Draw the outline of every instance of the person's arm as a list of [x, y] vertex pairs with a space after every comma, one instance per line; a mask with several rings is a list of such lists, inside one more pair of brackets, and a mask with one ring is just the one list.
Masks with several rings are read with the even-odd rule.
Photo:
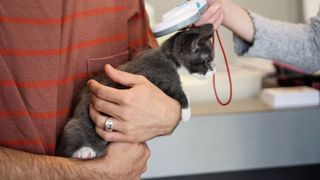
[[56, 157], [37, 155], [16, 150], [2, 147], [0, 147], [0, 174], [3, 179], [59, 179], [57, 178], [64, 179], [69, 179], [72, 177], [81, 177], [82, 170], [80, 170], [79, 161], [73, 159], [69, 159]]
[[230, 0], [220, 0], [224, 12], [224, 17], [222, 23], [223, 27], [224, 26], [240, 37], [244, 40], [249, 43], [252, 43], [254, 39], [254, 33], [255, 31], [252, 20], [247, 11]]
[[[224, 17], [222, 24], [234, 33], [235, 50], [238, 55], [242, 55], [254, 57], [259, 57], [273, 60], [281, 63], [290, 64], [308, 73], [312, 73], [320, 69], [320, 11], [317, 16], [313, 17], [310, 24], [297, 24], [268, 19], [253, 12], [244, 9], [231, 0], [208, 0], [211, 7], [216, 3], [220, 3], [223, 11]], [[209, 11], [210, 7], [206, 13], [214, 14], [214, 11]], [[213, 23], [209, 21], [206, 23]]]
[[206, 23], [210, 23], [214, 25], [215, 30], [219, 29], [221, 23], [226, 27], [239, 36], [248, 42], [252, 42], [253, 41], [254, 29], [251, 18], [245, 10], [230, 0], [206, 0], [209, 5], [209, 6], [205, 13], [201, 14], [201, 19], [194, 25], [198, 26], [202, 25]]
[[43, 179], [105, 179], [109, 180], [128, 179], [138, 179], [146, 169], [146, 162], [149, 156], [149, 150], [145, 145], [137, 144], [124, 144], [116, 143], [108, 145], [108, 153], [105, 157], [88, 161], [84, 161], [71, 158], [66, 158], [42, 155], [37, 155], [3, 147], [0, 147], [0, 174], [2, 179], [34, 179], [32, 180]]
[[311, 17], [310, 24], [301, 24], [291, 23], [270, 19], [259, 15], [249, 10], [247, 13], [251, 19], [254, 28], [253, 41], [249, 41], [237, 31], [234, 32], [235, 36], [234, 35], [235, 50], [237, 54], [243, 56], [258, 57], [268, 59], [285, 64], [289, 64], [307, 73], [313, 73], [320, 69], [320, 16]]

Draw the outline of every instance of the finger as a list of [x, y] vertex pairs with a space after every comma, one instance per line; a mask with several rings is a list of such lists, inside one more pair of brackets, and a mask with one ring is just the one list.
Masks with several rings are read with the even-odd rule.
[[121, 102], [121, 97], [123, 96], [124, 92], [125, 91], [121, 90], [110, 87], [103, 85], [100, 83], [94, 80], [89, 80], [88, 83], [89, 88], [91, 92], [102, 99], [106, 100], [107, 101], [117, 103]]
[[139, 143], [139, 149], [140, 150], [136, 149], [138, 160], [136, 162], [136, 167], [139, 168], [139, 174], [143, 174], [147, 170], [148, 166], [147, 167], [147, 162], [150, 156], [150, 151], [148, 147], [143, 143]]
[[149, 148], [146, 144], [142, 144], [145, 146], [145, 151], [144, 155], [142, 159], [144, 159], [145, 163], [144, 168], [142, 172], [143, 173], [145, 173], [146, 172], [148, 168], [147, 164], [147, 160], [150, 158], [151, 152]]
[[148, 168], [147, 163], [144, 167], [143, 171], [142, 169], [142, 174], [146, 172]]
[[218, 27], [219, 28], [220, 25], [222, 20], [223, 20], [223, 13], [221, 10], [219, 13], [214, 16], [211, 17], [208, 21], [212, 23], [214, 27], [215, 31]]
[[217, 30], [220, 26], [222, 22], [224, 17], [224, 13], [222, 11], [221, 14], [217, 20], [215, 22], [214, 26], [214, 30]]
[[195, 25], [198, 26], [206, 23], [210, 23], [207, 21], [213, 16], [214, 16], [219, 13], [220, 10], [221, 12], [221, 5], [219, 4], [215, 4], [211, 6], [210, 6], [208, 10], [202, 15], [200, 19]]
[[[108, 118], [110, 118], [110, 117], [102, 115], [91, 106], [90, 105], [89, 112], [90, 116], [93, 122], [95, 123], [96, 127], [103, 129], [105, 129], [105, 124]], [[113, 130], [120, 131], [121, 131], [121, 122], [118, 120], [114, 118], [112, 118], [113, 126]]]
[[106, 141], [111, 142], [132, 142], [133, 140], [129, 138], [125, 135], [120, 132], [112, 131], [114, 132], [108, 132], [103, 129], [99, 128], [96, 128], [96, 132], [100, 137]]
[[150, 149], [146, 143], [143, 143], [146, 148], [146, 155], [147, 159], [149, 159], [151, 154], [151, 150]]
[[111, 65], [107, 64], [105, 67], [105, 69], [106, 73], [111, 80], [115, 82], [128, 87], [132, 87], [133, 85], [140, 84], [142, 80], [142, 76], [133, 74], [118, 70], [112, 67]]
[[121, 107], [118, 105], [114, 103], [107, 101], [104, 100], [100, 98], [93, 94], [92, 97], [92, 107], [97, 111], [101, 113], [109, 115], [116, 118], [116, 119], [120, 119], [121, 113], [122, 115]]
[[209, 23], [214, 24], [215, 23], [217, 19], [219, 19], [220, 16], [222, 11], [218, 11], [210, 17], [208, 17], [210, 18], [206, 20], [208, 24]]

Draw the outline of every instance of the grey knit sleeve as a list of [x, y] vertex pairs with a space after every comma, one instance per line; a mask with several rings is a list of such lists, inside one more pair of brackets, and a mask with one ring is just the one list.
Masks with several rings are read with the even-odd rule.
[[303, 70], [308, 73], [312, 73], [320, 69], [320, 11], [316, 17], [311, 18], [310, 24], [296, 24], [267, 19], [259, 15], [249, 11], [249, 13], [253, 21], [255, 31], [253, 44], [249, 44], [234, 34], [235, 52], [239, 55], [260, 57], [262, 58], [271, 59], [279, 62], [293, 65]]

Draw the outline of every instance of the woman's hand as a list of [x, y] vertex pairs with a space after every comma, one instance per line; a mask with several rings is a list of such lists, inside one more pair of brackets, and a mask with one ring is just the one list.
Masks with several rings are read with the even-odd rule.
[[[179, 103], [174, 99], [168, 96], [144, 77], [124, 72], [113, 68], [109, 65], [106, 65], [106, 73], [111, 80], [125, 86], [130, 88], [128, 89], [117, 89], [105, 86], [93, 80], [87, 82], [92, 93], [92, 103], [90, 106], [90, 115], [96, 126], [96, 131], [99, 136], [105, 140], [111, 142], [144, 142], [157, 136], [170, 134], [176, 126], [180, 119], [180, 115], [181, 109]], [[102, 114], [106, 114], [112, 117], [113, 125], [113, 131], [109, 132], [105, 130], [105, 123], [107, 118], [108, 117]]]
[[207, 2], [209, 6], [205, 13], [204, 12], [201, 16], [201, 19], [194, 25], [198, 26], [209, 23], [213, 24], [214, 30], [217, 30], [220, 26], [223, 20], [224, 16], [224, 12], [222, 7], [221, 0], [207, 0]]
[[251, 19], [246, 10], [245, 10], [237, 4], [230, 0], [206, 0], [209, 6], [206, 12], [202, 14], [201, 19], [194, 25], [198, 26], [203, 24], [210, 23], [214, 25], [214, 29], [217, 30], [221, 24], [240, 37], [249, 43], [252, 43], [254, 39], [254, 28], [253, 23]]

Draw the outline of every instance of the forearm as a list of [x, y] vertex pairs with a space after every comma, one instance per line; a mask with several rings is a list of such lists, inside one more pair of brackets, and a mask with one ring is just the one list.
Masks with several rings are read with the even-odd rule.
[[82, 178], [88, 175], [84, 173], [86, 169], [82, 167], [81, 161], [72, 159], [57, 157], [41, 155], [37, 155], [11, 149], [0, 147], [0, 173], [2, 179], [35, 179], [33, 180], [42, 179], [76, 179]]
[[310, 24], [298, 24], [269, 19], [254, 13], [255, 12], [249, 12], [255, 28], [254, 39], [254, 43], [250, 44], [246, 42], [240, 37], [234, 36], [235, 50], [238, 55], [242, 55], [270, 59], [283, 63], [292, 65], [308, 73], [312, 73], [320, 69], [320, 20], [319, 16], [312, 18]]
[[254, 28], [253, 23], [249, 15], [246, 10], [234, 3], [233, 1], [229, 0], [220, 0], [224, 13], [224, 18], [222, 22], [223, 25], [234, 33], [241, 38], [249, 43], [252, 43], [254, 39]]
[[238, 55], [242, 55], [270, 59], [295, 66], [304, 71], [310, 73], [312, 73], [320, 69], [320, 59], [320, 17], [319, 15], [311, 19], [311, 24], [298, 24], [279, 21], [269, 19], [249, 11], [243, 9], [230, 0], [220, 0], [225, 13], [225, 18], [222, 24], [234, 33], [235, 50]]

